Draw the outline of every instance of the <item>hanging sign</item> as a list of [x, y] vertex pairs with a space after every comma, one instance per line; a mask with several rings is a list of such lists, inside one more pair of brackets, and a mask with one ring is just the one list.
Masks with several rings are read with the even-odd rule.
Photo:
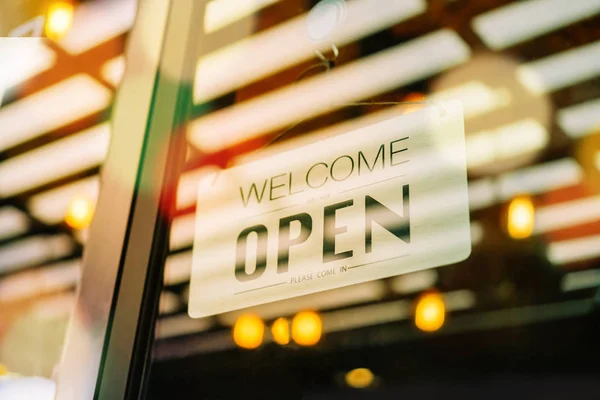
[[399, 115], [371, 125], [226, 170], [219, 174], [210, 188], [199, 190], [189, 304], [189, 316], [202, 317], [260, 304], [458, 262], [469, 256], [471, 248], [463, 114], [460, 102], [447, 102], [405, 115]]

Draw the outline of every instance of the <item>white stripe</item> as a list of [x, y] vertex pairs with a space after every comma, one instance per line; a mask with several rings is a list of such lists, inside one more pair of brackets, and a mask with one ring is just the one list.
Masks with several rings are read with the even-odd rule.
[[187, 214], [174, 218], [172, 222], [170, 234], [170, 249], [173, 250], [182, 248], [191, 245], [193, 241], [195, 232], [195, 212], [190, 214]]
[[124, 55], [120, 55], [108, 61], [102, 66], [101, 71], [102, 77], [113, 86], [116, 87], [120, 84], [124, 74], [126, 65], [125, 64], [125, 59]]
[[[0, 38], [0, 92], [5, 89], [17, 86], [28, 79], [48, 69], [55, 64], [55, 53], [46, 46], [41, 38]], [[0, 101], [2, 96], [0, 94]]]
[[108, 106], [112, 96], [110, 91], [87, 75], [83, 74], [78, 74], [60, 82], [48, 88], [35, 93], [7, 106], [0, 108], [0, 126], [2, 130], [0, 137], [0, 151], [4, 150], [66, 125], [71, 122], [91, 114], [102, 110]]
[[156, 332], [156, 338], [161, 339], [205, 331], [214, 325], [211, 319], [206, 318], [194, 319], [191, 318], [187, 315], [177, 316], [164, 318], [160, 318], [157, 323]]
[[390, 279], [390, 285], [393, 291], [400, 294], [409, 294], [432, 288], [435, 284], [438, 278], [437, 270], [433, 269], [424, 270], [401, 275]]
[[520, 66], [517, 70], [517, 76], [521, 83], [532, 93], [537, 95], [555, 91], [593, 78], [600, 75], [600, 40], [590, 44], [582, 46], [566, 51], [532, 62]]
[[188, 128], [188, 138], [192, 144], [207, 151], [216, 151], [262, 134], [333, 110], [345, 105], [436, 74], [466, 61], [470, 55], [470, 49], [454, 31], [441, 30], [384, 51], [321, 75], [213, 113], [193, 121]]
[[7, 206], [0, 208], [0, 240], [12, 237], [26, 232], [29, 227], [29, 222], [27, 216], [22, 212], [11, 206]]
[[559, 110], [557, 114], [558, 123], [563, 130], [574, 140], [583, 136], [595, 133], [600, 129], [600, 99], [595, 99], [593, 100], [578, 104]]
[[348, 3], [346, 18], [343, 25], [336, 33], [325, 41], [318, 42], [310, 40], [307, 33], [307, 13], [273, 28], [221, 49], [201, 58], [197, 66], [194, 87], [194, 102], [199, 103], [207, 101], [281, 70], [315, 56], [315, 50], [324, 51], [331, 49], [331, 44], [335, 43], [338, 47], [421, 13], [427, 8], [424, 0], [404, 0], [400, 1], [378, 0], [355, 0]]
[[62, 262], [29, 271], [19, 273], [0, 280], [0, 302], [14, 301], [37, 296], [70, 288], [79, 281], [81, 269], [81, 262], [78, 258], [77, 260]]
[[204, 27], [205, 33], [210, 33], [218, 30], [234, 22], [252, 14], [261, 9], [280, 1], [278, 0], [210, 0], [206, 6], [205, 14]]
[[507, 199], [522, 193], [535, 194], [543, 193], [552, 190], [577, 184], [581, 181], [583, 173], [580, 166], [574, 159], [568, 158], [545, 163], [501, 175], [499, 179], [499, 184], [498, 191], [502, 199]]
[[269, 303], [249, 308], [245, 310], [234, 311], [222, 314], [218, 318], [224, 324], [229, 325], [233, 325], [239, 316], [247, 312], [252, 312], [264, 319], [273, 319], [282, 316], [288, 316], [300, 311], [311, 309], [321, 310], [326, 309], [331, 309], [347, 305], [359, 304], [364, 302], [380, 300], [386, 290], [382, 281], [372, 281], [355, 285], [288, 299], [273, 303]]
[[104, 161], [108, 147], [110, 132], [109, 123], [103, 123], [76, 134], [28, 152], [0, 163], [0, 196], [8, 197], [53, 181], [62, 177], [97, 166]]
[[600, 270], [595, 269], [593, 270], [586, 270], [567, 273], [561, 280], [561, 288], [563, 292], [592, 288], [600, 286]]
[[83, 196], [95, 202], [97, 198], [99, 189], [99, 178], [97, 175], [81, 180], [32, 196], [28, 202], [28, 207], [32, 215], [43, 222], [51, 225], [61, 222], [65, 217], [70, 204], [75, 196]]
[[172, 285], [190, 281], [190, 279], [192, 264], [192, 251], [184, 252], [168, 256], [165, 264], [164, 277], [164, 285]]
[[600, 221], [600, 196], [592, 196], [588, 197], [539, 208], [536, 211], [534, 233], [540, 233], [561, 229], [585, 223], [596, 221]]
[[12, 272], [27, 267], [47, 262], [68, 255], [73, 249], [73, 242], [70, 237], [65, 234], [51, 236], [41, 235], [31, 237], [0, 247], [0, 273]]
[[564, 264], [593, 258], [600, 257], [600, 235], [594, 235], [585, 237], [561, 241], [550, 243], [547, 252], [548, 259], [554, 264]]
[[502, 49], [528, 40], [569, 25], [574, 22], [591, 17], [600, 12], [600, 0], [532, 0], [528, 1], [522, 1], [498, 8], [473, 18], [472, 25], [476, 33], [480, 36], [487, 46], [495, 50]]
[[67, 35], [59, 41], [59, 44], [72, 54], [79, 54], [86, 51], [127, 31], [132, 27], [136, 14], [137, 0], [104, 0], [100, 1], [87, 2], [80, 5], [76, 8], [73, 18], [73, 23]]

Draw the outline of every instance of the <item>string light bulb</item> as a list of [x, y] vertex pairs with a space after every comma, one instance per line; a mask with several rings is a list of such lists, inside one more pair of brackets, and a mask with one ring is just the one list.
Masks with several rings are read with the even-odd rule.
[[88, 227], [91, 223], [94, 213], [95, 205], [93, 201], [87, 197], [83, 196], [75, 196], [68, 207], [65, 219], [66, 224], [71, 228], [80, 230]]
[[535, 213], [534, 205], [530, 196], [517, 196], [509, 203], [507, 211], [507, 229], [509, 236], [515, 239], [524, 239], [530, 237], [534, 231]]
[[233, 333], [233, 337], [234, 341], [239, 347], [247, 349], [255, 349], [259, 347], [263, 341], [264, 331], [264, 323], [261, 318], [253, 314], [244, 314], [239, 317], [234, 324]]
[[72, 24], [74, 11], [74, 7], [72, 3], [68, 1], [54, 1], [49, 5], [45, 27], [45, 33], [47, 37], [54, 40], [58, 40], [64, 37], [68, 32]]
[[289, 321], [285, 318], [282, 317], [275, 320], [271, 328], [272, 335], [275, 342], [281, 345], [287, 345], [290, 341], [290, 336]]
[[322, 334], [322, 321], [320, 315], [313, 311], [304, 311], [295, 315], [292, 321], [292, 339], [298, 344], [304, 346], [312, 346], [318, 343]]
[[404, 97], [402, 100], [405, 104], [400, 103], [401, 108], [403, 113], [406, 114], [414, 112], [419, 110], [425, 107], [426, 97], [423, 93], [413, 92]]
[[346, 384], [352, 388], [363, 389], [371, 386], [374, 380], [374, 375], [370, 369], [366, 368], [356, 368], [346, 373], [345, 378]]
[[446, 309], [442, 295], [436, 292], [430, 292], [422, 295], [418, 298], [415, 310], [415, 324], [419, 330], [427, 332], [433, 332], [438, 330], [444, 325]]

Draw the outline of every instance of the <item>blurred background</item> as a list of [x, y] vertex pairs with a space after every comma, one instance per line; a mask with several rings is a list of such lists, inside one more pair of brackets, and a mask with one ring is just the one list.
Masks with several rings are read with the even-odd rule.
[[[286, 392], [312, 398], [397, 398], [399, 394], [428, 398], [532, 396], [590, 398], [599, 391], [597, 308], [600, 282], [600, 0], [344, 0], [212, 0], [207, 3], [199, 45], [194, 83], [189, 123], [183, 129], [188, 145], [184, 170], [178, 184], [160, 307], [149, 398], [209, 396]], [[187, 312], [197, 190], [223, 168], [354, 129], [422, 107], [418, 104], [351, 105], [357, 102], [400, 103], [459, 99], [464, 105], [473, 253], [464, 262], [200, 319], [190, 319]], [[111, 104], [126, 67], [122, 53], [136, 14], [135, 0], [43, 1], [3, 0], [0, 10], [0, 168], [0, 364], [13, 373], [50, 377], [58, 360], [82, 265], [81, 258], [101, 181], [99, 174], [109, 146]], [[45, 38], [11, 38], [7, 36], [44, 36]]]
[[50, 377], [60, 354], [69, 313], [73, 304], [76, 285], [80, 276], [82, 249], [86, 239], [86, 229], [91, 221], [100, 184], [98, 173], [107, 153], [110, 137], [109, 121], [114, 92], [124, 71], [123, 51], [126, 35], [134, 21], [137, 1], [121, 0], [80, 2], [6, 0], [0, 6], [0, 61], [0, 361], [10, 372]]

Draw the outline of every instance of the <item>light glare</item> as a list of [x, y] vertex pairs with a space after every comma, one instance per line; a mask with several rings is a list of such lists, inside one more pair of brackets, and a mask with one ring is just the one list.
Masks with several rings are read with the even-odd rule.
[[514, 239], [522, 239], [530, 237], [532, 235], [534, 228], [535, 214], [533, 202], [529, 196], [518, 196], [509, 203], [507, 218], [507, 229], [510, 236]]
[[415, 311], [415, 325], [421, 330], [427, 332], [433, 332], [439, 330], [443, 325], [445, 321], [445, 315], [446, 309], [443, 297], [437, 293], [426, 293], [418, 299]]
[[287, 345], [290, 341], [289, 321], [286, 318], [280, 317], [273, 323], [271, 330], [273, 337], [275, 342], [281, 345]]
[[46, 36], [54, 40], [60, 39], [66, 35], [72, 24], [74, 8], [71, 3], [64, 1], [58, 1], [51, 4], [49, 8], [45, 29]]
[[236, 322], [233, 329], [233, 337], [235, 342], [239, 347], [247, 349], [254, 349], [260, 346], [263, 340], [264, 332], [264, 323], [258, 316], [251, 314], [245, 314], [240, 316]]
[[322, 321], [320, 316], [314, 311], [303, 311], [294, 316], [292, 323], [292, 339], [298, 344], [304, 346], [312, 346], [318, 343], [322, 334]]
[[345, 380], [348, 386], [359, 389], [363, 389], [369, 387], [373, 383], [374, 379], [374, 375], [370, 369], [366, 368], [357, 368], [348, 372], [345, 376]]
[[95, 205], [94, 201], [84, 196], [76, 196], [70, 204], [65, 217], [65, 221], [67, 225], [74, 229], [84, 229], [89, 227], [93, 217]]

